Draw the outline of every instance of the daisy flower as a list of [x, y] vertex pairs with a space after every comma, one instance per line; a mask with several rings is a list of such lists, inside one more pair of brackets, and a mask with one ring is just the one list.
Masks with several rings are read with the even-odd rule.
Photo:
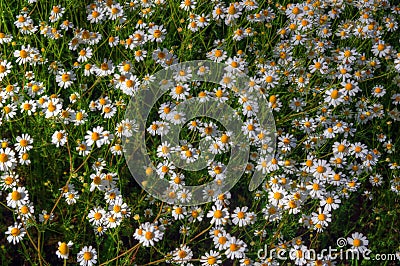
[[271, 189], [268, 194], [268, 198], [270, 203], [273, 205], [277, 206], [283, 203], [287, 194], [287, 191], [283, 188], [277, 187], [272, 189]]
[[246, 249], [247, 245], [245, 242], [239, 239], [236, 239], [236, 237], [231, 237], [229, 240], [227, 245], [228, 247], [225, 252], [225, 254], [229, 260], [230, 259], [233, 260], [237, 258], [239, 259], [244, 257], [245, 253], [244, 253]]
[[378, 174], [374, 174], [376, 175], [371, 175], [369, 178], [369, 180], [372, 185], [372, 186], [376, 186], [379, 187], [383, 182], [382, 175]]
[[207, 58], [215, 62], [220, 62], [224, 61], [227, 57], [227, 52], [221, 49], [218, 49], [216, 48], [207, 53]]
[[104, 118], [108, 119], [113, 117], [116, 113], [117, 112], [117, 108], [113, 105], [111, 104], [108, 104], [104, 105], [102, 109], [102, 113], [101, 113], [104, 117]]
[[221, 264], [222, 263], [221, 256], [218, 251], [211, 250], [210, 251], [205, 253], [205, 255], [201, 256], [200, 261], [202, 264], [202, 266], [217, 266]]
[[91, 149], [91, 146], [89, 145], [84, 141], [80, 143], [79, 144], [76, 148], [77, 152], [78, 150], [79, 155], [86, 156], [90, 153]]
[[57, 148], [58, 147], [63, 146], [66, 144], [67, 140], [67, 135], [68, 135], [65, 130], [61, 130], [59, 131], [55, 131], [52, 136], [52, 144], [55, 144]]
[[193, 256], [193, 253], [189, 247], [185, 245], [182, 245], [178, 248], [176, 248], [172, 255], [173, 255], [173, 257], [172, 261], [175, 263], [180, 264], [184, 264], [191, 260]]
[[29, 154], [26, 152], [23, 152], [19, 153], [19, 163], [22, 165], [30, 165], [31, 163], [30, 159], [29, 158]]
[[144, 60], [147, 56], [147, 52], [146, 50], [138, 49], [136, 50], [135, 50], [134, 54], [135, 58], [135, 61], [139, 62], [144, 61]]
[[5, 77], [11, 72], [12, 66], [11, 62], [9, 62], [6, 60], [0, 60], [0, 81]]
[[92, 131], [90, 130], [87, 131], [87, 135], [85, 135], [85, 139], [88, 146], [91, 146], [95, 144], [99, 149], [105, 142], [103, 134], [107, 132], [108, 131], [104, 131], [104, 128], [100, 126], [94, 127]]
[[240, 227], [242, 227], [248, 225], [250, 222], [247, 211], [249, 207], [245, 206], [243, 207], [237, 207], [231, 215], [232, 220], [233, 224], [237, 225]]
[[84, 124], [87, 120], [88, 113], [87, 115], [86, 111], [81, 109], [82, 110], [79, 110], [74, 113], [74, 117], [71, 120], [74, 124], [76, 126]]
[[314, 224], [314, 225], [319, 224], [324, 228], [327, 227], [329, 222], [331, 222], [331, 214], [327, 211], [320, 208], [318, 209], [318, 213], [313, 212], [312, 214], [312, 218], [311, 218]]
[[175, 220], [179, 220], [184, 219], [186, 214], [187, 214], [186, 207], [182, 206], [173, 206], [172, 215], [173, 216]]
[[113, 64], [112, 60], [106, 59], [104, 59], [103, 63], [98, 67], [96, 69], [96, 73], [97, 75], [102, 77], [112, 75], [114, 72], [115, 67]]
[[29, 116], [35, 113], [36, 111], [37, 106], [35, 101], [33, 100], [24, 100], [26, 101], [22, 102], [20, 106], [21, 112], [26, 112]]
[[197, 3], [196, 1], [188, 0], [183, 0], [180, 4], [180, 6], [179, 7], [184, 10], [187, 11], [195, 9]]
[[105, 182], [104, 178], [105, 174], [100, 172], [101, 168], [100, 170], [96, 170], [98, 171], [94, 174], [92, 174], [91, 173], [90, 178], [92, 181], [90, 185], [90, 191], [94, 191], [96, 188], [101, 191], [103, 191], [105, 188]]
[[72, 205], [76, 203], [79, 198], [78, 191], [70, 191], [66, 193], [65, 192], [64, 196], [68, 205]]
[[18, 136], [16, 139], [17, 143], [15, 143], [15, 150], [21, 153], [24, 153], [32, 149], [33, 148], [32, 143], [33, 145], [33, 139], [27, 134], [22, 134], [22, 136]]
[[57, 82], [59, 87], [63, 88], [67, 88], [71, 86], [76, 79], [76, 76], [74, 72], [72, 71], [68, 71], [62, 70], [58, 72], [56, 76], [56, 82]]
[[382, 97], [386, 94], [386, 90], [381, 85], [377, 85], [372, 88], [372, 95], [378, 98]]
[[343, 102], [344, 102], [343, 95], [343, 91], [335, 88], [331, 88], [333, 89], [330, 89], [325, 92], [326, 96], [324, 99], [324, 102], [333, 106], [334, 107], [338, 106], [339, 105]]
[[98, 226], [102, 224], [103, 224], [106, 213], [106, 211], [101, 207], [96, 207], [90, 211], [88, 215], [89, 222], [94, 226]]
[[46, 110], [46, 118], [55, 117], [59, 115], [62, 111], [62, 106], [63, 108], [62, 101], [60, 98], [52, 98], [50, 99], [44, 103], [43, 108], [47, 109]]
[[97, 7], [92, 10], [91, 11], [87, 17], [87, 20], [91, 23], [101, 23], [105, 18], [105, 14], [103, 9], [99, 7]]
[[15, 174], [15, 172], [10, 172], [6, 174], [4, 174], [1, 176], [1, 180], [0, 187], [3, 189], [1, 190], [11, 189], [16, 186], [19, 181], [19, 175]]
[[12, 192], [9, 193], [6, 199], [7, 201], [7, 206], [12, 207], [10, 208], [15, 208], [20, 206], [25, 205], [29, 203], [29, 196], [28, 191], [24, 188], [26, 187], [17, 187], [19, 188], [14, 187]]
[[0, 32], [0, 44], [4, 44], [8, 43], [12, 41], [13, 37], [11, 34], [6, 34], [2, 32]]
[[154, 41], [158, 43], [163, 41], [165, 38], [166, 32], [166, 28], [165, 30], [163, 25], [160, 26], [156, 25], [154, 26], [148, 30], [148, 38], [150, 41]]
[[313, 176], [319, 179], [324, 180], [332, 173], [332, 170], [329, 164], [326, 160], [320, 159], [315, 159], [311, 171], [313, 174]]
[[219, 204], [217, 204], [212, 206], [212, 210], [209, 211], [207, 215], [208, 218], [212, 217], [210, 223], [218, 226], [219, 225], [223, 225], [227, 223], [229, 218], [229, 216], [228, 209]]
[[18, 50], [14, 51], [14, 57], [17, 57], [16, 62], [17, 63], [20, 65], [27, 63], [31, 61], [32, 61], [32, 48], [29, 46], [31, 45], [25, 46], [23, 45], [21, 48], [21, 50]]
[[203, 220], [203, 216], [204, 214], [202, 208], [196, 206], [192, 206], [189, 212], [190, 214], [190, 216], [188, 220], [191, 223], [197, 221], [201, 222]]
[[262, 80], [267, 87], [267, 89], [274, 88], [277, 84], [278, 86], [278, 77], [275, 71], [269, 70], [263, 74], [263, 78]]
[[69, 243], [62, 242], [58, 242], [58, 248], [56, 252], [56, 255], [61, 259], [65, 259], [66, 261], [69, 257], [70, 248], [73, 246], [73, 242], [71, 241], [67, 242]]
[[155, 244], [155, 242], [159, 242], [163, 238], [164, 232], [160, 230], [159, 226], [155, 225], [157, 224], [152, 224], [148, 222], [145, 223], [140, 225], [140, 226], [135, 232], [134, 237], [139, 240], [140, 243], [143, 243], [143, 246], [147, 247], [156, 245]]
[[97, 263], [97, 252], [92, 246], [86, 247], [88, 246], [84, 246], [81, 251], [77, 254], [77, 262], [82, 266], [91, 266]]
[[372, 47], [372, 53], [376, 56], [381, 58], [387, 56], [391, 50], [391, 46], [386, 44], [383, 40], [379, 40], [379, 41], [375, 43]]
[[341, 202], [338, 195], [337, 195], [333, 192], [327, 192], [321, 197], [320, 204], [321, 207], [324, 207], [324, 212], [329, 212], [338, 208], [339, 208], [339, 205]]
[[174, 173], [175, 165], [171, 162], [166, 160], [163, 162], [158, 164], [157, 167], [157, 173], [161, 179], [165, 177], [166, 174], [172, 175]]
[[235, 3], [231, 3], [225, 10], [225, 23], [226, 25], [230, 25], [234, 23], [233, 22], [241, 16], [243, 7], [242, 3], [236, 2]]
[[46, 210], [42, 210], [42, 213], [39, 214], [39, 222], [44, 223], [42, 222], [48, 221], [52, 221], [54, 219], [54, 215], [53, 213], [49, 214], [48, 214]]
[[352, 236], [347, 238], [347, 243], [351, 245], [351, 250], [360, 252], [361, 253], [365, 252], [368, 248], [367, 248], [369, 241], [368, 242], [366, 235], [365, 237], [362, 233], [356, 232], [352, 234]]
[[165, 140], [162, 144], [157, 147], [157, 156], [160, 158], [170, 158], [171, 156], [171, 148], [170, 144], [166, 141]]
[[124, 13], [123, 7], [118, 3], [114, 4], [110, 5], [112, 6], [107, 6], [106, 10], [107, 16], [108, 14], [109, 19], [114, 20], [116, 20], [118, 18], [123, 17]]
[[190, 89], [188, 84], [177, 84], [175, 87], [171, 88], [171, 90], [170, 94], [173, 99], [178, 100], [185, 100], [189, 94], [190, 90]]
[[357, 58], [355, 57], [359, 55], [356, 50], [357, 49], [348, 48], [350, 47], [346, 47], [341, 51], [339, 53], [338, 60], [345, 64], [349, 63], [353, 63], [356, 59]]
[[49, 21], [51, 22], [55, 22], [59, 20], [63, 15], [65, 11], [65, 8], [57, 5], [58, 6], [53, 6], [53, 7], [50, 14]]
[[89, 47], [88, 48], [84, 48], [79, 51], [79, 55], [77, 59], [78, 62], [85, 62], [91, 58], [93, 54], [93, 50]]
[[9, 226], [7, 231], [5, 233], [7, 236], [7, 240], [9, 243], [13, 243], [14, 245], [18, 243], [22, 240], [26, 233], [25, 230], [22, 225], [16, 222], [13, 226]]
[[108, 39], [108, 43], [110, 47], [114, 47], [118, 45], [119, 43], [119, 36], [110, 36]]
[[226, 233], [226, 231], [217, 229], [218, 230], [214, 230], [213, 236], [212, 236], [215, 248], [219, 250], [223, 250], [229, 248], [229, 246], [228, 242], [230, 238], [231, 237], [229, 233]]
[[4, 149], [2, 147], [0, 150], [0, 171], [4, 171], [5, 172], [13, 169], [15, 166], [16, 165], [15, 152], [8, 147]]
[[290, 256], [290, 259], [294, 260], [294, 264], [297, 265], [306, 265], [307, 263], [306, 257], [305, 254], [311, 254], [305, 245], [298, 246], [300, 245], [296, 245], [292, 247], [289, 252]]
[[33, 216], [34, 212], [34, 207], [32, 203], [29, 203], [25, 205], [21, 205], [15, 212], [18, 216], [17, 218], [20, 219], [25, 222], [26, 221], [30, 220], [33, 221], [35, 220], [35, 217]]

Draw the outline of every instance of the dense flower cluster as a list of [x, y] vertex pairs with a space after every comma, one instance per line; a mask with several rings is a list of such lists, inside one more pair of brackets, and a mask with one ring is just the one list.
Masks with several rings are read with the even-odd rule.
[[[153, 261], [187, 265], [231, 265], [235, 260], [241, 265], [279, 265], [279, 257], [260, 259], [254, 254], [266, 242], [275, 250], [294, 250], [298, 257], [292, 261], [297, 265], [334, 265], [335, 259], [328, 257], [312, 260], [301, 257], [309, 248], [302, 236], [281, 233], [281, 225], [289, 222], [301, 232], [324, 234], [332, 223], [338, 223], [335, 213], [352, 194], [361, 194], [372, 200], [375, 191], [388, 190], [396, 196], [400, 195], [400, 183], [396, 131], [400, 117], [400, 47], [394, 34], [398, 29], [400, 8], [386, 0], [312, 0], [288, 5], [272, 4], [268, 1], [245, 0], [238, 2], [184, 0], [178, 3], [162, 0], [107, 1], [97, 0], [85, 7], [82, 21], [72, 22], [75, 7], [51, 6], [44, 19], [35, 0], [29, 0], [27, 6], [13, 17], [14, 30], [0, 33], [0, 188], [3, 202], [15, 218], [5, 233], [8, 243], [17, 244], [31, 237], [33, 231], [41, 232], [49, 226], [73, 223], [90, 227], [98, 244], [109, 236], [120, 246], [115, 236], [126, 228], [135, 227], [125, 243], [139, 243], [146, 251], [151, 248]], [[145, 131], [154, 165], [142, 167], [169, 181], [168, 196], [176, 200], [175, 204], [165, 205], [138, 192], [133, 199], [124, 196], [124, 186], [131, 177], [125, 173], [123, 140], [139, 130], [135, 120], [124, 119], [125, 108], [130, 99], [153, 80], [154, 71], [194, 58], [225, 64], [224, 85], [191, 82], [192, 69], [176, 69], [171, 88], [155, 109]], [[225, 183], [226, 156], [232, 145], [232, 134], [211, 119], [202, 118], [188, 120], [173, 108], [191, 97], [231, 104], [245, 123], [242, 130], [252, 143], [246, 177], [259, 170], [265, 175], [264, 182], [245, 204], [241, 194], [204, 189], [203, 196], [212, 203], [202, 206], [185, 206], [192, 195], [181, 186], [195, 182]], [[58, 232], [52, 256], [65, 260], [72, 259], [81, 265], [95, 265], [102, 255], [90, 237], [65, 240]], [[266, 155], [270, 148], [256, 115], [260, 107], [248, 94], [253, 93], [266, 100], [277, 120], [276, 151], [272, 158]], [[202, 152], [197, 144], [201, 137], [209, 141], [208, 151], [221, 160], [210, 160], [201, 174], [189, 173], [174, 165], [172, 158], [176, 155], [189, 164], [195, 162]], [[48, 162], [46, 156], [53, 153], [61, 160], [58, 173], [66, 172], [40, 189], [32, 188], [35, 182], [28, 173], [44, 163], [51, 169], [60, 162]], [[186, 136], [177, 147], [159, 138], [168, 134], [172, 125], [182, 125]], [[370, 243], [363, 234], [356, 232], [347, 239], [353, 250], [364, 251]], [[236, 73], [246, 73], [250, 78], [247, 91], [239, 91], [234, 85]], [[51, 205], [44, 209], [33, 201], [45, 189], [50, 189]], [[169, 250], [156, 248], [167, 241]], [[204, 67], [196, 75], [208, 72]], [[62, 185], [54, 189], [51, 182]]]

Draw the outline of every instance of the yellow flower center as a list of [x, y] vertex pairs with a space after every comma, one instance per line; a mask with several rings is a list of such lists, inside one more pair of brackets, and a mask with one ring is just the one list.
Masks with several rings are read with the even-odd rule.
[[318, 166], [316, 170], [318, 173], [324, 173], [325, 171], [325, 167], [323, 166]]
[[339, 91], [335, 89], [335, 90], [332, 91], [330, 96], [331, 96], [332, 99], [337, 99], [339, 96]]
[[271, 83], [273, 81], [273, 77], [271, 76], [267, 76], [265, 79], [265, 80], [267, 83]]
[[109, 69], [109, 68], [107, 63], [102, 63], [101, 66], [101, 70], [106, 71]]
[[233, 15], [236, 14], [236, 9], [234, 5], [235, 4], [231, 4], [228, 9], [228, 13], [229, 15]]
[[383, 44], [378, 44], [377, 49], [379, 51], [383, 51], [385, 49], [385, 45]]
[[225, 134], [224, 133], [221, 137], [221, 142], [226, 144], [227, 143], [229, 142], [229, 136]]
[[13, 228], [11, 231], [11, 235], [15, 237], [19, 235], [20, 233], [20, 229], [16, 228]]
[[91, 139], [94, 141], [96, 141], [100, 139], [99, 133], [95, 132], [93, 132], [91, 136]]
[[357, 247], [361, 246], [362, 242], [361, 240], [356, 238], [356, 239], [353, 240], [353, 246]]
[[146, 232], [145, 234], [145, 238], [148, 240], [152, 239], [154, 236], [155, 235], [151, 232]]
[[161, 37], [162, 32], [160, 32], [162, 31], [158, 29], [154, 31], [153, 35], [156, 39], [157, 38]]
[[84, 252], [83, 257], [84, 260], [88, 261], [92, 259], [92, 253], [90, 252]]
[[215, 57], [221, 57], [223, 54], [222, 50], [215, 50], [215, 54], [214, 52]]
[[69, 250], [69, 249], [68, 245], [64, 242], [62, 243], [61, 243], [58, 249], [60, 253], [60, 254], [64, 255], [68, 254]]
[[176, 94], [182, 94], [184, 90], [183, 86], [179, 85], [175, 87], [175, 90]]
[[4, 153], [0, 154], [0, 162], [3, 163], [7, 162], [8, 160], [8, 155]]
[[221, 210], [216, 210], [214, 213], [214, 217], [218, 219], [222, 217], [223, 213]]
[[232, 243], [232, 245], [231, 243], [229, 248], [231, 251], [235, 251], [239, 250], [240, 246], [236, 244]]
[[223, 95], [223, 91], [221, 90], [217, 90], [215, 94], [217, 96], [215, 97], [221, 98]]
[[180, 250], [178, 253], [178, 257], [182, 259], [186, 257], [187, 256], [187, 252], [183, 250]]
[[61, 78], [63, 82], [66, 82], [70, 80], [70, 75], [66, 73], [62, 74]]
[[29, 213], [29, 208], [25, 205], [24, 205], [20, 208], [20, 212], [25, 215]]
[[220, 237], [219, 238], [218, 242], [223, 245], [224, 244], [225, 244], [227, 240], [226, 237], [222, 237], [224, 236]]
[[278, 192], [276, 192], [273, 194], [273, 198], [277, 200], [281, 199], [282, 197], [282, 193]]
[[118, 8], [114, 7], [111, 9], [111, 13], [114, 15], [118, 13], [119, 12]]
[[22, 139], [22, 141], [21, 139], [19, 143], [21, 147], [26, 147], [28, 145], [28, 141], [24, 139]]
[[92, 17], [95, 18], [99, 17], [100, 13], [97, 11], [93, 11], [92, 13]]
[[215, 257], [211, 256], [210, 255], [207, 259], [207, 263], [210, 265], [214, 265], [216, 262], [217, 261]]
[[352, 55], [351, 51], [347, 50], [344, 52], [344, 56], [348, 58], [349, 57]]
[[12, 184], [14, 182], [14, 178], [10, 176], [8, 176], [4, 179], [4, 183], [7, 185], [8, 185]]
[[27, 58], [28, 56], [28, 52], [24, 50], [21, 50], [20, 53], [19, 52], [21, 58]]

